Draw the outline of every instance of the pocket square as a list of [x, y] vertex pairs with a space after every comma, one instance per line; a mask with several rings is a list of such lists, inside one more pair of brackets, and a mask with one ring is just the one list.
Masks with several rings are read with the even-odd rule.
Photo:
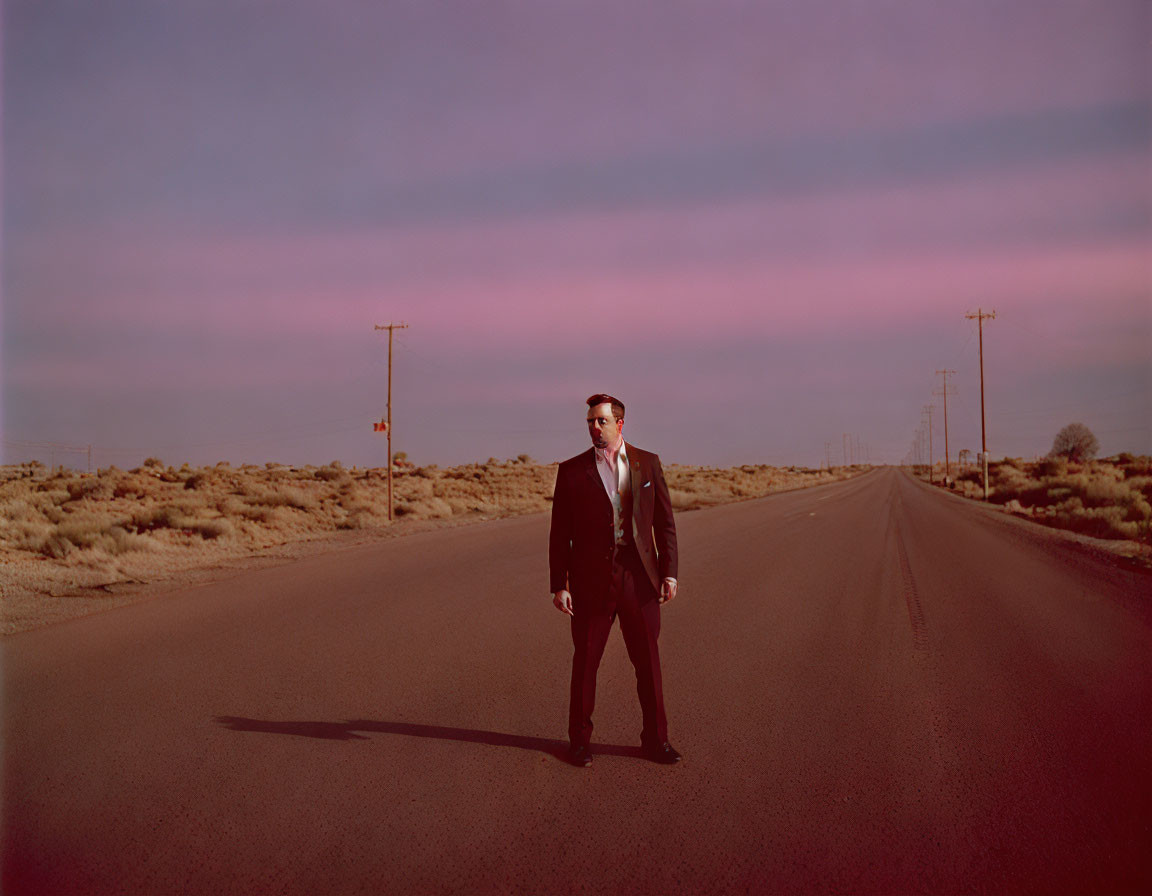
[[651, 481], [647, 482], [645, 482], [642, 487], [645, 488], [649, 487], [651, 485]]

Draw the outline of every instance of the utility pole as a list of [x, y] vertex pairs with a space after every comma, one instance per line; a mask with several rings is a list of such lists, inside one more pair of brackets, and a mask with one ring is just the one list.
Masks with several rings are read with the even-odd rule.
[[934, 409], [934, 405], [930, 404], [923, 407], [928, 416], [928, 441], [929, 445], [928, 464], [928, 478], [930, 484], [934, 484], [934, 471], [933, 467], [934, 461], [932, 443], [932, 431], [933, 425], [932, 420], [932, 416]]
[[943, 378], [943, 386], [941, 392], [935, 394], [941, 395], [943, 399], [944, 422], [945, 444], [945, 484], [947, 485], [950, 475], [950, 464], [947, 409], [947, 378], [948, 374], [956, 374], [954, 370], [945, 369], [936, 371], [937, 374], [941, 374]]
[[848, 436], [847, 432], [842, 434], [843, 440], [843, 463], [845, 466], [849, 465]]
[[984, 381], [983, 370], [982, 335], [982, 324], [984, 319], [995, 319], [996, 314], [995, 310], [985, 313], [979, 307], [977, 313], [966, 313], [966, 319], [977, 319], [978, 323], [979, 345], [979, 359], [981, 403], [982, 453], [982, 472], [984, 500], [988, 500], [989, 487], [988, 482], [988, 466], [985, 419]]
[[825, 441], [826, 464], [830, 472], [831, 471], [830, 450], [830, 441]]
[[388, 330], [388, 373], [386, 426], [387, 444], [388, 518], [391, 523], [393, 519], [393, 484], [392, 461], [392, 426], [391, 407], [392, 385], [392, 362], [393, 330], [402, 329], [409, 327], [405, 323], [397, 324], [391, 323], [387, 325], [376, 325], [374, 330]]

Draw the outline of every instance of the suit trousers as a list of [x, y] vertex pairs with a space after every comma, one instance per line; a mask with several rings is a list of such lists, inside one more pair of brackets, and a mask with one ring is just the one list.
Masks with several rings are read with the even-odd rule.
[[621, 630], [629, 657], [634, 667], [643, 721], [641, 743], [646, 746], [658, 745], [668, 740], [662, 688], [658, 642], [660, 626], [660, 603], [634, 546], [616, 547], [607, 599], [596, 609], [579, 607], [570, 623], [574, 648], [570, 698], [569, 735], [572, 744], [586, 746], [590, 743], [598, 668], [615, 618], [619, 616]]

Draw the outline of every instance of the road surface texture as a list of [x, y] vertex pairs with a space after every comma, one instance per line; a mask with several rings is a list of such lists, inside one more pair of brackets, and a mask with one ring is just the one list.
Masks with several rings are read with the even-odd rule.
[[1148, 893], [1152, 877], [1152, 593], [1148, 574], [1118, 566], [1052, 533], [884, 469], [850, 481], [679, 515], [682, 594], [665, 609], [661, 642], [672, 742], [687, 757], [675, 768], [645, 762], [638, 750], [640, 721], [632, 671], [617, 630], [602, 665], [591, 770], [563, 763], [571, 647], [567, 624], [546, 593], [546, 515], [422, 534], [328, 554], [5, 639], [3, 870], [4, 893], [789, 893]]

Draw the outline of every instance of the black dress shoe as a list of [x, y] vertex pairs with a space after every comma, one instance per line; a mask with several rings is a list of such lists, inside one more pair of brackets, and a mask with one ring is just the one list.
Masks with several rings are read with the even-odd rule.
[[660, 744], [643, 748], [645, 757], [654, 762], [662, 764], [675, 764], [681, 761], [682, 755], [675, 750], [668, 741]]
[[569, 748], [567, 755], [567, 761], [574, 766], [587, 768], [592, 765], [592, 754], [588, 746], [580, 746], [574, 745]]

